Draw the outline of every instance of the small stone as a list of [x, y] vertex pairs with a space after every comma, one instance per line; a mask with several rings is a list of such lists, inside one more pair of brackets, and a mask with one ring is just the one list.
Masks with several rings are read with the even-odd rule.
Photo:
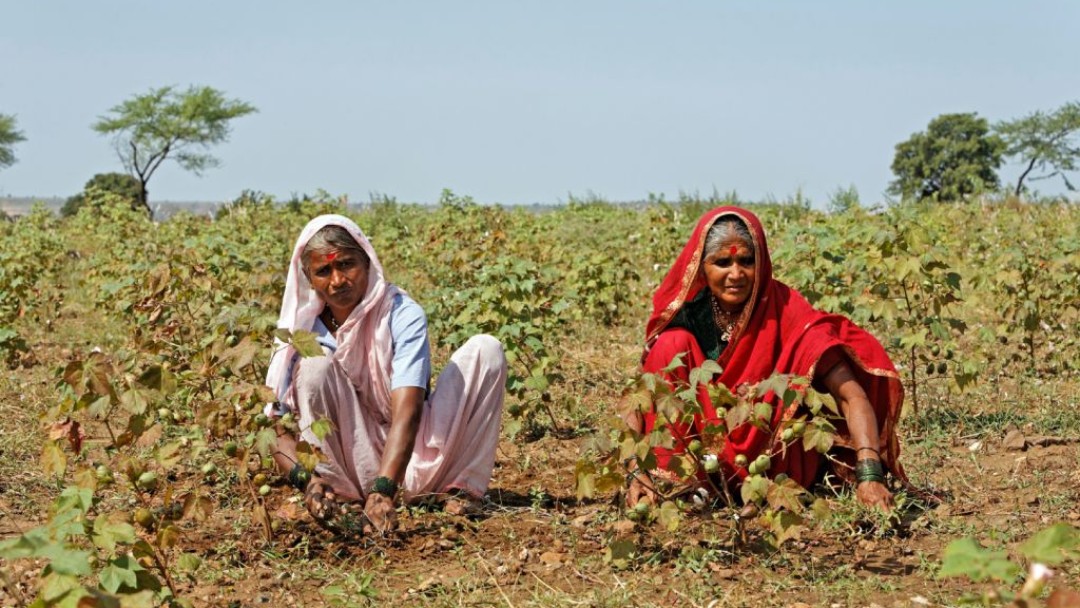
[[1006, 434], [1003, 440], [1003, 446], [1006, 450], [1013, 451], [1022, 451], [1026, 449], [1027, 443], [1026, 439], [1022, 433], [1018, 430], [1012, 430]]
[[[717, 578], [724, 580], [735, 580], [739, 574], [733, 568], [716, 568], [715, 571]], [[796, 608], [806, 606], [809, 608], [806, 604], [796, 603], [798, 604], [792, 604], [790, 608]]]
[[593, 521], [593, 515], [587, 514], [575, 518], [570, 522], [572, 527], [577, 528], [583, 528]]
[[560, 565], [563, 561], [565, 557], [563, 554], [552, 551], [548, 551], [541, 554], [540, 561], [548, 565]]

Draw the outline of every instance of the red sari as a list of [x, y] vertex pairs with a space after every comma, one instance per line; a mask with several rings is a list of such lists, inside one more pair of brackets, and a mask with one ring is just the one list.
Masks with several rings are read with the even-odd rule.
[[[701, 366], [706, 357], [693, 334], [686, 328], [669, 326], [676, 314], [706, 286], [701, 266], [705, 239], [709, 229], [721, 216], [735, 216], [747, 225], [755, 248], [755, 283], [729, 342], [716, 359], [723, 371], [715, 379], [735, 393], [740, 385], [757, 383], [776, 373], [792, 374], [814, 379], [816, 373], [845, 358], [874, 408], [880, 440], [879, 452], [884, 466], [902, 480], [906, 481], [898, 461], [899, 447], [896, 430], [904, 393], [898, 374], [880, 342], [845, 317], [816, 310], [796, 291], [773, 278], [771, 261], [762, 224], [752, 212], [731, 206], [713, 209], [700, 219], [692, 236], [655, 293], [652, 310], [646, 329], [646, 343], [642, 364], [643, 371], [665, 375], [670, 380], [688, 380], [690, 369]], [[747, 423], [729, 431], [722, 454], [717, 454], [726, 477], [746, 477], [745, 470], [734, 465], [735, 456], [742, 453], [752, 460], [779, 439]], [[783, 457], [774, 457], [769, 477], [784, 473], [806, 488], [815, 481], [823, 456], [815, 451], [805, 451], [798, 441], [788, 447]], [[705, 425], [718, 419], [704, 389], [698, 394], [703, 413], [693, 424], [671, 428], [676, 438], [674, 450], [656, 449], [659, 468], [663, 469], [671, 455], [682, 452], [688, 438], [701, 433]], [[853, 465], [856, 454], [841, 420], [832, 453], [840, 460]], [[773, 428], [797, 413], [785, 410], [780, 399], [773, 395], [768, 400], [774, 405]], [[680, 353], [685, 365], [668, 374], [662, 371]], [[644, 415], [646, 433], [653, 430], [657, 414], [650, 412]], [[853, 473], [848, 467], [836, 467], [835, 473], [850, 481]]]

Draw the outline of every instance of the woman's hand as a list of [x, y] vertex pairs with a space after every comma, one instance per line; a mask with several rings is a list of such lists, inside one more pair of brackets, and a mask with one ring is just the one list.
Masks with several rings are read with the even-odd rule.
[[397, 521], [394, 501], [389, 497], [379, 493], [372, 492], [367, 495], [364, 512], [374, 530], [375, 531], [384, 533], [396, 528]]
[[861, 503], [869, 507], [877, 507], [889, 512], [893, 506], [893, 497], [890, 491], [882, 483], [874, 481], [865, 481], [858, 484], [856, 491], [856, 496]]
[[332, 487], [317, 476], [313, 476], [307, 484], [304, 494], [304, 504], [313, 518], [320, 522], [324, 522], [337, 514], [338, 507]]
[[631, 477], [626, 500], [628, 508], [633, 508], [640, 502], [653, 506], [658, 505], [658, 494], [649, 480], [640, 474], [636, 474]]

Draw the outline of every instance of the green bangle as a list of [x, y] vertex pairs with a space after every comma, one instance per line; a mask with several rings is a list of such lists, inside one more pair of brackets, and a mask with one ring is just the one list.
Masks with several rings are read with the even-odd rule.
[[394, 480], [384, 476], [376, 477], [368, 493], [375, 493], [384, 495], [392, 499], [396, 496], [398, 489], [398, 484]]
[[305, 491], [311, 476], [310, 472], [299, 463], [295, 463], [288, 475], [288, 479], [289, 483], [301, 491]]
[[857, 461], [855, 468], [855, 477], [858, 483], [867, 482], [866, 481], [883, 483], [885, 480], [884, 468], [879, 460], [866, 459]]

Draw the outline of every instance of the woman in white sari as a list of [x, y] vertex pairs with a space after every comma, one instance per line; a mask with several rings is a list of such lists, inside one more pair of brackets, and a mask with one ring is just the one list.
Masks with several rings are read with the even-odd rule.
[[[315, 332], [325, 356], [302, 358], [291, 345], [279, 344], [271, 361], [266, 383], [279, 394], [273, 414], [293, 413], [298, 420], [300, 439], [319, 449], [325, 458], [309, 479], [296, 460], [296, 436], [279, 435], [275, 457], [279, 469], [305, 491], [305, 503], [316, 520], [326, 521], [337, 512], [337, 500], [360, 501], [373, 528], [384, 531], [394, 527], [396, 499], [411, 502], [430, 497], [445, 499], [448, 512], [472, 513], [487, 490], [493, 468], [506, 382], [506, 362], [501, 345], [493, 336], [476, 335], [455, 352], [430, 392], [430, 356], [424, 311], [405, 292], [387, 281], [375, 251], [356, 223], [340, 215], [323, 215], [312, 220], [303, 230], [294, 249], [277, 327]], [[321, 441], [310, 428], [313, 422], [322, 418], [330, 421], [332, 430]]]

